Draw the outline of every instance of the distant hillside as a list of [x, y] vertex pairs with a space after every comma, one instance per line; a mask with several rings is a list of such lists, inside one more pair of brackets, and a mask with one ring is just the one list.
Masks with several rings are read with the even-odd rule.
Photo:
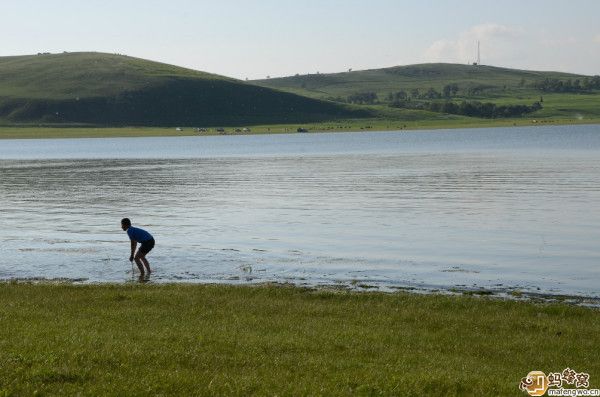
[[440, 93], [445, 85], [454, 84], [458, 85], [458, 94], [463, 97], [479, 95], [489, 97], [510, 95], [530, 89], [534, 83], [549, 79], [567, 80], [572, 79], [583, 79], [587, 76], [554, 72], [542, 72], [518, 70], [480, 65], [480, 66], [436, 63], [438, 64], [424, 64], [330, 74], [320, 74], [300, 75], [262, 80], [251, 81], [260, 86], [278, 89], [318, 98], [344, 99], [354, 94], [364, 92], [374, 92], [381, 100], [391, 93], [403, 90], [409, 92], [414, 89], [426, 90], [432, 87]]
[[152, 125], [161, 126], [190, 125], [205, 126], [268, 123], [289, 123], [315, 121], [354, 117], [371, 117], [371, 111], [313, 99], [250, 84], [230, 78], [131, 57], [100, 53], [65, 53], [9, 57], [0, 57], [0, 121], [7, 123], [82, 124], [105, 125]]
[[481, 65], [437, 64], [425, 64], [340, 73], [303, 75], [252, 81], [257, 85], [315, 98], [322, 99], [374, 109], [379, 109], [382, 114], [390, 108], [417, 111], [429, 111], [441, 115], [450, 114], [478, 118], [538, 118], [580, 121], [600, 118], [600, 76], [587, 76], [565, 73], [518, 70]]

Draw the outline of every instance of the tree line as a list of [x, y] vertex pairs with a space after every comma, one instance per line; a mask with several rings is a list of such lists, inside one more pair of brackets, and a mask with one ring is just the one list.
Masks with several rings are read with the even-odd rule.
[[[402, 90], [393, 93], [389, 93], [386, 98], [386, 102], [391, 103], [398, 103], [404, 101], [410, 101], [411, 99], [430, 100], [446, 98], [448, 99], [456, 96], [459, 90], [458, 84], [449, 84], [444, 86], [441, 92], [438, 91], [433, 88], [421, 91], [419, 88], [415, 88], [408, 91]], [[339, 97], [330, 99], [349, 103], [360, 104], [374, 104], [379, 103], [379, 97], [374, 91], [366, 91], [352, 94], [345, 99]]]
[[544, 92], [552, 92], [556, 93], [567, 92], [583, 92], [600, 89], [600, 76], [594, 76], [590, 78], [576, 79], [561, 80], [554, 78], [547, 78], [532, 84], [533, 87]]
[[[459, 86], [455, 83], [445, 85], [440, 92], [433, 87], [426, 89], [415, 88], [408, 90], [400, 90], [389, 94], [381, 102], [376, 92], [371, 91], [367, 91], [355, 93], [344, 98], [338, 97], [329, 99], [340, 102], [371, 105], [386, 102], [393, 107], [407, 107], [405, 103], [414, 100], [428, 101], [444, 99], [450, 99], [456, 97], [459, 91]], [[519, 87], [523, 87], [528, 86], [543, 92], [558, 93], [570, 93], [585, 92], [593, 90], [600, 90], [600, 76], [586, 77], [582, 79], [572, 79], [562, 80], [554, 78], [548, 78], [528, 84], [522, 78]], [[466, 91], [467, 96], [480, 94], [484, 91], [495, 88], [492, 86], [480, 85], [467, 88]]]
[[448, 101], [417, 102], [405, 101], [403, 102], [395, 102], [390, 104], [391, 107], [424, 110], [443, 113], [461, 115], [472, 117], [489, 118], [504, 118], [519, 117], [542, 109], [541, 102], [536, 102], [529, 106], [520, 104], [514, 105], [498, 105], [490, 102], [468, 101], [463, 101], [459, 103]]
[[429, 100], [455, 97], [460, 89], [457, 84], [453, 83], [444, 86], [440, 92], [431, 87], [429, 89], [422, 91], [418, 88], [415, 88], [408, 91], [401, 90], [393, 93], [389, 93], [386, 100], [391, 103], [405, 101], [413, 99]]
[[[458, 87], [456, 84], [451, 84], [444, 87], [441, 93], [432, 88], [425, 91], [421, 91], [416, 88], [407, 92], [403, 90], [388, 94], [387, 99], [388, 106], [396, 108], [401, 108], [419, 110], [426, 110], [435, 112], [485, 118], [506, 118], [519, 117], [542, 109], [542, 105], [539, 101], [529, 105], [516, 104], [514, 105], [498, 105], [490, 102], [468, 101], [456, 102], [449, 100], [457, 95]], [[350, 95], [345, 101], [341, 98], [331, 98], [334, 100], [357, 104], [374, 104], [379, 103], [378, 96], [375, 92], [363, 92]]]

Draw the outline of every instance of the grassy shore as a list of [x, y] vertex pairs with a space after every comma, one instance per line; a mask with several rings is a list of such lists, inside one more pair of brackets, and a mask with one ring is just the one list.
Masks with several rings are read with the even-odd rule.
[[[296, 133], [298, 127], [306, 128], [310, 132], [341, 132], [374, 131], [418, 130], [470, 128], [513, 127], [555, 125], [600, 124], [600, 118], [593, 118], [579, 119], [575, 118], [515, 119], [474, 119], [463, 117], [458, 117], [447, 120], [429, 119], [405, 121], [378, 119], [347, 120], [317, 123], [296, 124], [250, 125], [242, 127], [223, 127], [225, 132], [220, 132], [215, 128], [209, 128], [205, 131], [197, 132], [193, 127], [182, 127], [181, 132], [174, 127], [107, 127], [103, 128], [85, 127], [34, 127], [30, 126], [16, 127], [0, 126], [0, 139], [39, 139], [62, 138], [103, 138], [126, 137], [181, 136], [209, 136]], [[243, 131], [242, 128], [249, 128], [249, 131]]]
[[519, 380], [532, 370], [560, 372], [567, 367], [590, 374], [590, 388], [600, 387], [600, 363], [597, 358], [600, 341], [600, 310], [557, 304], [539, 304], [487, 299], [483, 297], [342, 292], [277, 286], [242, 287], [213, 285], [90, 285], [1, 283], [0, 287], [0, 396], [41, 395], [334, 395], [523, 396], [518, 389]]

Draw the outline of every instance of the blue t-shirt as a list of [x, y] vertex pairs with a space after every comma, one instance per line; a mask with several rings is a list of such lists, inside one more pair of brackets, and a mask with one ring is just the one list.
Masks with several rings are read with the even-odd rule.
[[149, 233], [143, 229], [137, 228], [131, 226], [127, 229], [127, 233], [130, 239], [130, 240], [135, 241], [140, 243], [153, 239], [153, 236]]

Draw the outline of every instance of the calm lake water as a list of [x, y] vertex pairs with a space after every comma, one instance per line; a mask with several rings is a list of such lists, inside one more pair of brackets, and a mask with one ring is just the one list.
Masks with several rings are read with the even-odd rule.
[[0, 279], [27, 278], [65, 278], [88, 282], [125, 282], [132, 279], [128, 239], [118, 224], [125, 215], [156, 236], [157, 246], [148, 258], [155, 269], [150, 281], [251, 283], [273, 281], [312, 285], [329, 284], [430, 288], [478, 288], [598, 296], [600, 254], [600, 126], [550, 127], [433, 131], [159, 138], [20, 140], [0, 140]]

